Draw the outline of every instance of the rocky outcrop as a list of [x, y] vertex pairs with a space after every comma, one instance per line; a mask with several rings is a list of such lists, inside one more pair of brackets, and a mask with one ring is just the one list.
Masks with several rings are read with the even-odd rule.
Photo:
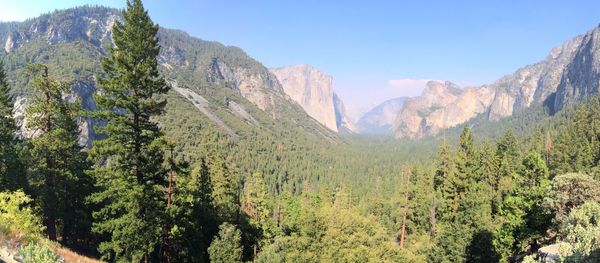
[[409, 98], [405, 97], [401, 97], [384, 101], [366, 113], [361, 116], [357, 123], [357, 128], [360, 133], [369, 134], [378, 134], [389, 135], [393, 134], [393, 128], [394, 122], [404, 103]]
[[583, 38], [577, 50], [571, 63], [566, 67], [556, 93], [556, 98], [553, 106], [555, 111], [560, 110], [566, 106], [593, 94], [597, 93], [600, 85], [600, 27], [588, 32]]
[[[212, 103], [208, 106], [192, 102], [197, 108], [210, 109], [214, 116], [226, 112], [248, 124], [262, 128], [262, 119], [249, 108], [252, 103], [270, 117], [301, 124], [306, 131], [316, 133], [315, 129], [328, 138], [336, 135], [318, 124], [306, 115], [301, 108], [286, 95], [276, 76], [258, 62], [250, 57], [240, 48], [225, 46], [217, 42], [206, 41], [192, 37], [182, 31], [160, 28], [158, 34], [161, 50], [157, 61], [163, 66], [161, 69], [169, 81], [177, 81], [189, 91], [210, 101], [223, 101], [224, 94], [235, 94], [235, 98], [226, 105]], [[0, 22], [4, 29], [0, 38], [7, 56], [11, 59], [21, 59], [31, 48], [55, 46], [57, 50], [67, 48], [64, 52], [74, 51], [69, 55], [76, 62], [85, 61], [85, 69], [78, 68], [78, 63], [71, 64], [67, 70], [73, 70], [74, 76], [72, 88], [65, 98], [71, 100], [79, 100], [84, 108], [94, 111], [96, 106], [92, 95], [101, 89], [93, 76], [100, 72], [100, 58], [108, 52], [107, 48], [112, 45], [112, 26], [121, 19], [119, 10], [101, 7], [80, 7], [55, 12], [7, 26]], [[19, 97], [16, 104], [15, 113], [21, 124], [27, 124], [24, 114], [27, 105], [27, 81], [18, 71], [22, 69], [13, 69], [9, 72], [15, 92]], [[82, 119], [80, 123], [81, 136], [80, 143], [89, 147], [96, 136], [92, 127], [97, 124], [95, 119]], [[43, 58], [53, 57], [52, 49], [42, 48], [35, 61], [43, 62]], [[229, 122], [226, 126], [222, 121], [216, 125], [233, 137], [238, 137]], [[35, 136], [34, 131], [26, 131], [26, 125], [22, 125], [21, 136]], [[223, 107], [222, 111], [213, 109]], [[331, 118], [335, 126], [335, 117]], [[333, 112], [333, 102], [330, 110]]]
[[202, 113], [216, 125], [232, 137], [237, 139], [238, 137], [234, 130], [226, 124], [217, 116], [210, 110], [209, 102], [203, 97], [190, 89], [179, 87], [176, 82], [172, 82], [171, 85], [174, 90], [185, 98], [189, 101]]
[[538, 63], [521, 68], [511, 75], [503, 77], [487, 87], [496, 90], [496, 98], [491, 102], [488, 120], [497, 120], [511, 115], [515, 112], [529, 107], [535, 103], [541, 103], [545, 100], [552, 94], [556, 92], [561, 80], [562, 75], [567, 65], [572, 61], [576, 50], [581, 43], [582, 37], [577, 37], [569, 41], [565, 42], [562, 46], [554, 48], [547, 57], [546, 59]]
[[464, 89], [460, 96], [457, 97], [456, 100], [441, 108], [432, 111], [426, 119], [424, 126], [424, 135], [437, 134], [444, 129], [458, 125], [466, 122], [473, 117], [486, 112], [494, 96], [495, 90], [488, 87], [481, 88], [468, 88]]
[[[248, 58], [239, 48], [227, 47], [215, 42], [208, 42], [193, 38], [181, 31], [161, 29], [158, 33], [162, 48], [158, 58], [160, 64], [170, 70], [196, 70], [196, 72], [207, 76], [208, 84], [226, 83], [232, 87], [238, 89], [241, 95], [264, 111], [273, 111], [275, 104], [282, 103], [284, 93], [275, 76], [257, 62]], [[35, 41], [42, 41], [49, 45], [56, 45], [64, 43], [78, 42], [89, 43], [96, 47], [99, 53], [107, 53], [106, 48], [112, 44], [112, 27], [116, 22], [121, 20], [119, 10], [101, 7], [79, 7], [81, 8], [63, 10], [53, 14], [44, 15], [21, 25], [19, 30], [9, 33], [6, 39], [4, 47], [7, 53], [12, 52], [26, 44]], [[188, 50], [192, 48], [198, 48], [207, 45], [211, 47], [203, 49], [199, 56], [197, 50]], [[235, 61], [236, 56], [240, 57], [245, 61]], [[216, 51], [221, 52], [211, 54]]]
[[[65, 95], [66, 99], [72, 102], [79, 102], [81, 106], [85, 111], [92, 112], [97, 111], [97, 106], [93, 96], [97, 93], [96, 88], [97, 84], [95, 78], [91, 78], [75, 82], [71, 88], [71, 92]], [[79, 137], [79, 144], [88, 147], [92, 147], [92, 141], [97, 138], [97, 136], [94, 127], [100, 124], [98, 120], [94, 118], [79, 118], [78, 121], [80, 134]]]
[[271, 69], [270, 70], [277, 78], [281, 84], [285, 92], [290, 98], [301, 106], [309, 115], [328, 128], [334, 131], [338, 131], [338, 126], [336, 120], [336, 114], [334, 104], [334, 96], [332, 84], [332, 77], [309, 65], [298, 65], [294, 66]]
[[[97, 110], [96, 104], [93, 97], [96, 92], [95, 86], [96, 84], [94, 79], [89, 79], [86, 81], [78, 81], [73, 84], [70, 92], [63, 94], [63, 99], [73, 103], [79, 103], [84, 110], [92, 112]], [[20, 129], [17, 135], [23, 138], [29, 138], [39, 136], [41, 131], [32, 130], [27, 127], [26, 111], [29, 104], [28, 99], [24, 96], [17, 96], [14, 103], [13, 114], [18, 126]], [[99, 124], [97, 119], [93, 118], [78, 118], [77, 121], [79, 128], [79, 136], [78, 141], [80, 145], [88, 148], [92, 146], [92, 141], [98, 137], [93, 127]]]
[[347, 113], [345, 106], [343, 102], [336, 93], [333, 93], [333, 98], [335, 113], [336, 121], [336, 125], [338, 132], [342, 133], [351, 134], [359, 132], [354, 123]]
[[9, 53], [15, 48], [16, 44], [13, 39], [13, 35], [15, 34], [12, 34], [8, 36], [4, 46], [4, 49], [6, 53]]
[[277, 77], [267, 70], [254, 71], [247, 68], [239, 67], [233, 67], [222, 61], [215, 59], [211, 64], [209, 71], [210, 80], [215, 83], [219, 83], [224, 82], [232, 85], [238, 90], [242, 96], [254, 104], [263, 111], [271, 111], [274, 107], [278, 98], [283, 92], [284, 90], [277, 80]]
[[[78, 9], [68, 9], [63, 12], [68, 15], [60, 16], [54, 16], [51, 14], [46, 14], [28, 23], [23, 24], [21, 30], [15, 31], [9, 34], [5, 42], [4, 48], [7, 53], [11, 52], [27, 43], [39, 40], [41, 40], [50, 45], [78, 41], [85, 41], [99, 47], [103, 45], [112, 43], [112, 27], [116, 21], [120, 19], [118, 12], [114, 9], [99, 7], [82, 7]], [[79, 14], [74, 10], [86, 10], [85, 14]]]
[[[555, 107], [558, 108], [571, 98], [585, 97], [589, 94], [597, 92], [599, 76], [595, 75], [594, 62], [598, 63], [599, 59], [592, 56], [597, 46], [592, 47], [587, 43], [594, 43], [597, 38], [591, 31], [585, 38], [580, 36], [566, 42], [562, 45], [553, 49], [544, 61], [521, 68], [514, 73], [498, 80], [491, 84], [478, 87], [467, 88], [460, 92], [454, 92], [446, 91], [446, 85], [435, 84], [437, 88], [431, 87], [431, 81], [420, 97], [408, 100], [403, 106], [395, 121], [394, 128], [394, 134], [396, 138], [418, 138], [440, 134], [442, 130], [462, 124], [479, 115], [484, 114], [487, 119], [493, 121], [509, 116], [534, 104], [544, 102], [553, 94], [557, 93]], [[574, 87], [590, 87], [582, 91], [575, 91]], [[569, 84], [569, 79], [580, 81], [574, 84]], [[568, 72], [572, 72], [570, 77], [564, 78]], [[582, 61], [582, 65], [577, 65], [576, 61]], [[589, 79], [585, 80], [580, 75], [584, 75]], [[559, 99], [566, 97], [565, 102]]]
[[[408, 99], [404, 102], [402, 109], [398, 115], [394, 124], [395, 137], [419, 138], [426, 134], [432, 128], [432, 124], [439, 126], [437, 123], [433, 123], [427, 120], [430, 114], [456, 101], [463, 92], [458, 85], [450, 82], [429, 81], [426, 88], [420, 97]], [[442, 125], [446, 122], [442, 118]]]

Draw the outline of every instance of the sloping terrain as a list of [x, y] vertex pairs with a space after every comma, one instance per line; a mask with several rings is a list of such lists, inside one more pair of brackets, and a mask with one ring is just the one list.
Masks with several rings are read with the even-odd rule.
[[[166, 78], [176, 83], [176, 91], [196, 106], [196, 110], [206, 115], [211, 122], [216, 124], [221, 132], [235, 138], [248, 130], [259, 129], [263, 132], [276, 132], [273, 125], [283, 127], [327, 141], [339, 141], [336, 134], [314, 121], [296, 104], [285, 93], [274, 75], [261, 64], [248, 56], [240, 48], [224, 46], [216, 42], [203, 41], [178, 30], [160, 29], [159, 34], [160, 43], [162, 47], [159, 60]], [[80, 100], [86, 110], [95, 111], [96, 107], [93, 96], [98, 90], [97, 78], [102, 75], [99, 64], [112, 42], [112, 25], [120, 20], [120, 12], [115, 9], [100, 7], [80, 7], [55, 12], [19, 23], [0, 23], [0, 39], [4, 48], [0, 55], [6, 61], [8, 74], [15, 96], [25, 99], [30, 93], [27, 84], [28, 79], [24, 73], [26, 64], [34, 62], [48, 64], [52, 76], [72, 82], [72, 92], [68, 95], [74, 100]], [[92, 126], [97, 124], [94, 119], [86, 119], [80, 126], [82, 133], [82, 142], [89, 146], [96, 135]], [[20, 105], [15, 109], [17, 117], [21, 115], [27, 105]], [[233, 103], [224, 103], [225, 99]]]
[[[427, 136], [438, 135], [442, 130], [462, 124], [484, 113], [486, 120], [496, 121], [535, 105], [540, 105], [548, 99], [557, 100], [551, 103], [557, 111], [572, 98], [580, 99], [586, 95], [593, 93], [598, 85], [588, 81], [594, 79], [593, 72], [594, 67], [590, 61], [598, 61], [594, 59], [585, 60], [586, 56], [593, 59], [598, 41], [596, 36], [599, 29], [595, 28], [584, 36], [578, 36], [553, 49], [545, 60], [522, 68], [510, 75], [503, 77], [491, 84], [478, 87], [468, 87], [464, 88], [453, 85], [452, 90], [463, 90], [449, 95], [449, 91], [442, 91], [428, 87], [421, 96], [407, 101], [398, 115], [394, 124], [394, 134], [396, 138], [421, 138]], [[577, 80], [579, 87], [588, 87], [580, 91], [569, 84]]]
[[361, 116], [357, 123], [357, 128], [360, 133], [371, 134], [378, 134], [391, 135], [393, 132], [393, 126], [394, 122], [404, 103], [408, 98], [404, 97], [387, 100], [383, 102]]
[[171, 83], [173, 89], [191, 102], [196, 108], [213, 122], [224, 131], [231, 136], [237, 139], [239, 137], [235, 133], [233, 129], [226, 125], [226, 124], [210, 111], [209, 106], [209, 102], [204, 98], [195, 92], [189, 89], [183, 88], [178, 87], [176, 82]]

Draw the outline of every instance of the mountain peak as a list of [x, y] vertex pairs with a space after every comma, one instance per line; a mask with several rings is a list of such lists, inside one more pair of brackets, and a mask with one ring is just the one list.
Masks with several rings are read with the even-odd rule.
[[407, 101], [398, 115], [395, 124], [395, 137], [400, 138], [420, 138], [426, 136], [436, 135], [442, 130], [462, 124], [481, 114], [486, 114], [487, 120], [495, 121], [536, 104], [542, 103], [552, 95], [556, 93], [554, 104], [554, 109], [560, 109], [564, 105], [598, 91], [600, 73], [600, 52], [600, 28], [595, 28], [583, 36], [578, 36], [551, 50], [545, 60], [520, 68], [512, 74], [504, 76], [491, 84], [473, 88], [462, 89], [456, 84], [446, 81], [429, 81], [421, 96]]
[[567, 65], [562, 76], [560, 83], [557, 88], [553, 109], [554, 111], [558, 111], [566, 106], [598, 92], [600, 84], [599, 82], [600, 76], [600, 27], [597, 27], [589, 31], [581, 38], [581, 43], [577, 48], [574, 54], [573, 60]]
[[328, 128], [334, 131], [338, 132], [336, 121], [336, 117], [334, 103], [334, 96], [332, 82], [332, 77], [309, 65], [302, 64], [286, 67], [275, 68], [270, 70], [277, 78], [281, 84], [285, 93], [294, 101], [300, 105], [309, 115]]
[[[179, 88], [167, 98], [176, 104], [189, 103], [196, 107], [187, 108], [208, 122], [201, 125], [212, 125], [233, 139], [240, 138], [240, 132], [256, 129], [287, 129], [296, 132], [305, 132], [335, 143], [338, 139], [336, 135], [306, 115], [302, 109], [288, 98], [274, 75], [260, 63], [250, 57], [241, 48], [225, 46], [217, 42], [203, 40], [193, 37], [182, 31], [159, 28], [158, 37], [161, 48], [158, 58], [161, 72], [170, 83], [177, 83]], [[121, 11], [111, 8], [85, 6], [57, 11], [21, 22], [5, 23], [0, 22], [0, 40], [6, 52], [3, 57], [12, 62], [7, 69], [15, 95], [25, 103], [29, 93], [26, 79], [21, 72], [27, 63], [46, 63], [55, 75], [68, 77], [72, 84], [71, 97], [82, 101], [85, 110], [94, 111], [96, 106], [93, 95], [98, 91], [97, 77], [100, 72], [100, 61], [112, 44], [112, 27], [116, 21], [121, 20]], [[84, 143], [89, 146], [94, 136], [93, 131], [94, 119], [88, 119], [79, 124]], [[15, 116], [22, 116], [27, 104], [15, 109]]]
[[387, 100], [379, 104], [372, 109], [361, 116], [357, 123], [357, 125], [359, 132], [367, 134], [378, 134], [389, 135], [393, 133], [393, 125], [396, 118], [404, 103], [409, 97], [400, 97]]
[[9, 32], [4, 43], [4, 49], [6, 53], [10, 53], [15, 49], [30, 41], [44, 41], [50, 45], [78, 41], [85, 41], [97, 46], [102, 46], [112, 43], [111, 31], [115, 21], [120, 20], [120, 13], [117, 9], [102, 7], [82, 6], [63, 10], [59, 10], [22, 22], [17, 30]]

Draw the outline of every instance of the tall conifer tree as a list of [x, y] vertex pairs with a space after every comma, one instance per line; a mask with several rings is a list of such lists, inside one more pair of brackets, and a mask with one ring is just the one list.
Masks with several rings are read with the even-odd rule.
[[[44, 215], [44, 221], [49, 239], [56, 240], [58, 234], [63, 237], [63, 241], [79, 239], [73, 235], [84, 234], [90, 230], [80, 228], [81, 224], [88, 214], [84, 200], [91, 183], [85, 172], [89, 167], [87, 160], [87, 154], [81, 151], [82, 147], [78, 143], [78, 136], [79, 132], [76, 119], [81, 109], [78, 104], [69, 102], [62, 97], [64, 92], [68, 91], [68, 85], [51, 78], [45, 65], [35, 64], [29, 66], [29, 71], [37, 75], [31, 85], [36, 93], [27, 112], [28, 123], [27, 128], [40, 134], [31, 139], [31, 159], [32, 187], [41, 204]], [[78, 213], [77, 220], [69, 213]], [[64, 226], [60, 230], [58, 226]]]
[[13, 106], [13, 102], [10, 93], [10, 89], [7, 81], [3, 62], [0, 60], [0, 145], [0, 191], [5, 190], [3, 189], [14, 190], [25, 187], [26, 182], [25, 173], [23, 170], [17, 151], [18, 147], [17, 146], [18, 141], [15, 135], [17, 128], [12, 114]]
[[106, 120], [108, 124], [99, 131], [106, 135], [106, 139], [96, 142], [93, 152], [97, 166], [94, 172], [101, 191], [91, 196], [93, 200], [104, 206], [96, 213], [95, 231], [109, 235], [110, 239], [100, 245], [100, 252], [106, 257], [128, 262], [157, 259], [166, 215], [166, 172], [163, 166], [164, 154], [161, 145], [163, 135], [158, 125], [152, 118], [163, 113], [166, 103], [165, 99], [157, 99], [156, 95], [164, 94], [170, 89], [164, 78], [159, 75], [157, 58], [160, 48], [157, 37], [158, 26], [152, 22], [140, 0], [128, 0], [126, 9], [123, 13], [123, 22], [117, 22], [113, 28], [114, 47], [110, 48], [109, 56], [102, 61], [102, 68], [106, 74], [100, 83], [104, 93], [96, 98], [101, 110], [100, 116]]

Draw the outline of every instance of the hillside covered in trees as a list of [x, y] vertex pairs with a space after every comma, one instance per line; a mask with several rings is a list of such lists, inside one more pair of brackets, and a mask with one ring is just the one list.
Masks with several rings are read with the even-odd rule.
[[[0, 36], [29, 40], [0, 55], [0, 218], [0, 252], [9, 251], [27, 262], [58, 262], [69, 259], [64, 250], [109, 262], [537, 262], [552, 257], [561, 262], [599, 262], [600, 254], [600, 98], [594, 95], [553, 115], [545, 105], [535, 106], [500, 121], [476, 121], [447, 131], [444, 136], [413, 141], [355, 136], [339, 137], [308, 117], [297, 105], [284, 98], [264, 67], [236, 48], [224, 47], [217, 43], [191, 39], [183, 32], [162, 29], [153, 23], [140, 0], [130, 0], [122, 14], [104, 7], [84, 7], [52, 13], [22, 23], [0, 23]], [[55, 29], [74, 34], [54, 42], [18, 31], [36, 25], [41, 28], [99, 14], [114, 16], [110, 39], [75, 34], [67, 28]], [[259, 97], [234, 86], [249, 79], [270, 85]]]

